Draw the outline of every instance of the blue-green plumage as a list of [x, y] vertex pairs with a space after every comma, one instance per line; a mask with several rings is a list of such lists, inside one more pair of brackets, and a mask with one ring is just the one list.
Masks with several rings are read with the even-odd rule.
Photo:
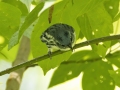
[[57, 23], [59, 24], [55, 24], [51, 26], [44, 31], [40, 38], [43, 43], [47, 43], [46, 44], [49, 49], [49, 53], [51, 53], [52, 48], [55, 47], [61, 50], [65, 50], [72, 49], [73, 45], [75, 41], [75, 33], [73, 27], [69, 25], [65, 24]]

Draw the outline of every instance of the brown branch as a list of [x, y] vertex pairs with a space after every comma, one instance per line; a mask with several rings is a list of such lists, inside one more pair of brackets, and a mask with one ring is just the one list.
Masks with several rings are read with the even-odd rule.
[[[11, 72], [24, 67], [29, 66], [35, 63], [46, 59], [50, 57], [49, 56], [48, 54], [41, 56], [33, 59], [29, 61], [27, 61], [21, 64], [14, 66], [11, 68], [9, 68], [5, 70], [0, 72], [0, 76]], [[109, 36], [98, 38], [91, 40], [87, 41], [77, 44], [72, 48], [75, 49], [85, 46], [98, 43], [107, 41], [116, 40], [120, 39], [120, 35], [112, 35], [114, 36]], [[63, 53], [65, 52], [59, 50], [57, 51], [56, 51], [52, 53], [52, 57]]]
[[[17, 55], [15, 60], [12, 64], [13, 67], [19, 64], [27, 61], [30, 50], [30, 42], [29, 38], [28, 38], [25, 36], [23, 36], [21, 42]], [[21, 68], [11, 72], [6, 84], [8, 84], [6, 86], [6, 90], [19, 90], [20, 85], [23, 73], [25, 69], [25, 67], [23, 67]]]

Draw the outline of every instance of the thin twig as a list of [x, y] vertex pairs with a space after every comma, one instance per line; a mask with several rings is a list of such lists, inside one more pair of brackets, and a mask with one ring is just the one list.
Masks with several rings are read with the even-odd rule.
[[52, 17], [54, 9], [54, 5], [52, 5], [49, 9], [49, 13], [48, 20], [50, 24], [52, 20]]
[[[0, 76], [11, 72], [24, 67], [29, 66], [35, 63], [46, 59], [50, 57], [49, 56], [48, 54], [41, 56], [33, 59], [29, 61], [27, 61], [23, 63], [12, 67], [0, 72]], [[118, 35], [108, 36], [94, 39], [92, 40], [87, 41], [77, 44], [72, 48], [75, 49], [85, 46], [98, 43], [108, 41], [120, 39], [120, 34]], [[59, 50], [57, 51], [56, 51], [52, 53], [52, 57], [56, 56], [57, 55], [61, 54], [65, 52], [66, 52], [68, 51], [64, 51], [64, 52]]]

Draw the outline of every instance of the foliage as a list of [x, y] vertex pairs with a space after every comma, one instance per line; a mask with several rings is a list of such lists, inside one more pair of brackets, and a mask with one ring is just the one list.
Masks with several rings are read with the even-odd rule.
[[[57, 2], [53, 7], [53, 12], [50, 12], [50, 8], [48, 8], [42, 12], [41, 11], [44, 5], [44, 2], [39, 2], [36, 0], [2, 0], [0, 3], [0, 37], [1, 35], [4, 39], [4, 43], [0, 43], [0, 50], [1, 50], [7, 45], [8, 45], [8, 49], [10, 49], [16, 45], [19, 41], [21, 36], [25, 35], [31, 39], [31, 47], [32, 53], [34, 58], [41, 56], [47, 53], [47, 47], [40, 40], [40, 36], [44, 30], [50, 26], [56, 23], [65, 23], [71, 25], [75, 29], [76, 35], [76, 41], [79, 40], [84, 40], [83, 38], [89, 40], [105, 36], [109, 36], [111, 34], [118, 34], [120, 32], [115, 29], [113, 29], [113, 24], [114, 22], [119, 20], [120, 14], [119, 9], [119, 5], [120, 1], [118, 0], [65, 0]], [[49, 87], [51, 87], [55, 85], [66, 81], [76, 77], [82, 72], [83, 72], [82, 84], [83, 90], [101, 90], [102, 88], [105, 90], [109, 89], [110, 90], [114, 90], [115, 86], [116, 85], [120, 86], [120, 84], [119, 80], [120, 76], [119, 74], [120, 70], [114, 71], [112, 64], [117, 65], [115, 66], [120, 67], [119, 63], [120, 63], [119, 57], [120, 59], [119, 50], [118, 53], [114, 52], [110, 54], [112, 52], [111, 47], [119, 42], [119, 41], [115, 40], [117, 41], [109, 41], [101, 43], [96, 43], [95, 45], [91, 45], [92, 50], [78, 50], [77, 52], [73, 52], [69, 51], [51, 58], [53, 59], [51, 60], [49, 59], [38, 62], [38, 63], [45, 73], [49, 70], [58, 66], [58, 67], [54, 73], [50, 83]], [[30, 13], [30, 6], [29, 6], [32, 2], [36, 6]], [[49, 16], [49, 13], [52, 13], [51, 22], [50, 24], [48, 20]], [[114, 33], [117, 31], [118, 33]], [[110, 50], [109, 54], [108, 50]], [[2, 52], [1, 53], [4, 55]]]

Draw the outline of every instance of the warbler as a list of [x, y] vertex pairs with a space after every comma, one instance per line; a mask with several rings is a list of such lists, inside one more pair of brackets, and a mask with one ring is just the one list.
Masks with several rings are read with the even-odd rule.
[[49, 27], [44, 31], [40, 37], [41, 41], [47, 45], [48, 49], [48, 54], [51, 55], [51, 54], [54, 49], [54, 48], [59, 49], [65, 51], [65, 50], [69, 50], [69, 49], [73, 50], [73, 48], [75, 40], [75, 35], [76, 37], [74, 29], [72, 26], [66, 24], [60, 23], [56, 23], [58, 24], [55, 24]]

